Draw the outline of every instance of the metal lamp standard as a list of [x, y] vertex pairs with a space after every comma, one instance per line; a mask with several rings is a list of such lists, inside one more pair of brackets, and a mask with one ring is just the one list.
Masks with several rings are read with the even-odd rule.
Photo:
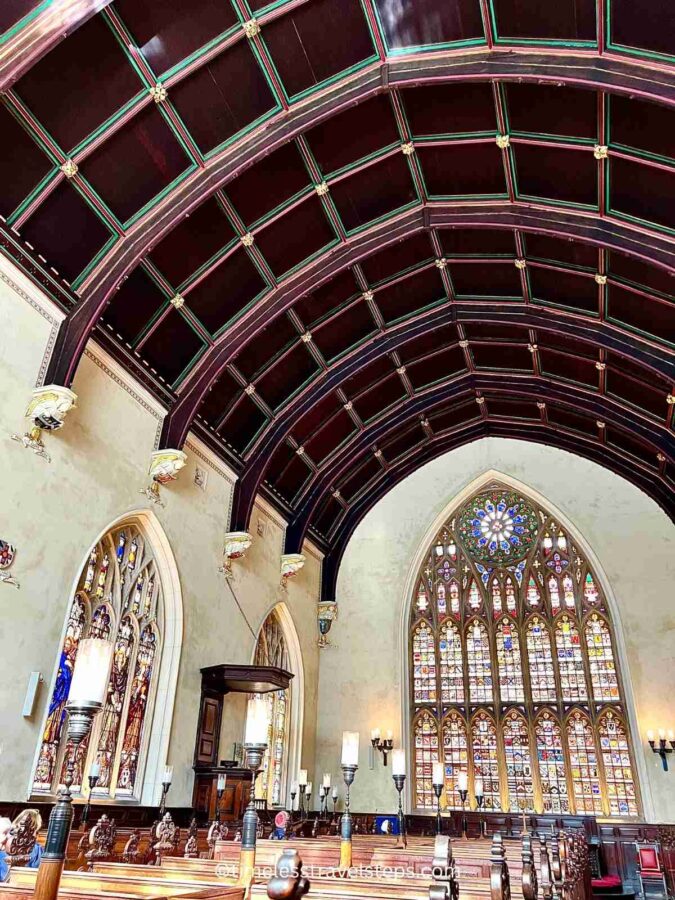
[[80, 825], [83, 831], [86, 831], [87, 822], [89, 817], [91, 801], [91, 795], [93, 791], [98, 783], [100, 776], [100, 763], [95, 759], [90, 768], [90, 772], [88, 776], [88, 780], [89, 792], [86, 803], [83, 809]]
[[466, 803], [468, 795], [468, 775], [464, 771], [458, 774], [457, 786], [462, 808], [461, 829], [461, 833], [462, 839], [466, 840], [468, 837], [468, 823], [466, 815]]
[[402, 802], [402, 792], [404, 788], [406, 779], [406, 774], [405, 751], [402, 749], [393, 750], [392, 759], [392, 775], [398, 794], [398, 811], [397, 815], [399, 834], [403, 847], [407, 848], [407, 839], [405, 821]]
[[433, 762], [432, 784], [437, 803], [436, 820], [436, 834], [440, 835], [442, 831], [441, 798], [444, 786], [444, 766], [442, 762]]
[[248, 886], [252, 883], [254, 871], [257, 833], [259, 819], [255, 802], [255, 788], [258, 774], [261, 768], [267, 746], [268, 732], [268, 705], [262, 697], [256, 696], [249, 701], [244, 745], [245, 765], [252, 773], [249, 803], [243, 817], [242, 830], [242, 840], [240, 858], [240, 883]]
[[79, 642], [74, 670], [66, 709], [68, 714], [67, 737], [68, 756], [64, 783], [59, 792], [57, 801], [50, 815], [45, 845], [36, 880], [35, 893], [36, 900], [56, 900], [64, 866], [68, 839], [73, 819], [72, 796], [70, 790], [73, 780], [77, 749], [90, 732], [95, 716], [102, 709], [108, 681], [113, 645], [105, 640], [89, 638]]
[[351, 868], [352, 863], [352, 818], [350, 810], [350, 788], [353, 783], [358, 766], [359, 742], [359, 734], [355, 732], [344, 732], [343, 737], [341, 763], [343, 778], [346, 787], [345, 808], [341, 821], [340, 868], [345, 869]]

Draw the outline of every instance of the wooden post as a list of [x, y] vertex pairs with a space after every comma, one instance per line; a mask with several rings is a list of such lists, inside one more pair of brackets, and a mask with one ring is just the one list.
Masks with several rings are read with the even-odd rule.
[[553, 888], [551, 874], [550, 862], [546, 840], [546, 836], [542, 835], [540, 839], [540, 866], [542, 893], [543, 900], [552, 900], [553, 896]]
[[506, 861], [502, 835], [498, 832], [494, 832], [490, 857], [491, 861], [490, 884], [491, 900], [510, 900], [511, 896], [510, 887], [510, 879], [508, 867]]
[[538, 894], [538, 887], [537, 876], [532, 847], [532, 838], [526, 831], [523, 836], [522, 845], [522, 891], [524, 900], [537, 900]]
[[429, 900], [459, 900], [459, 883], [457, 877], [450, 838], [443, 835], [437, 835], [434, 844], [434, 855], [432, 865], [432, 874], [433, 882], [429, 888]]
[[286, 849], [282, 853], [276, 863], [275, 874], [269, 881], [267, 885], [267, 895], [270, 900], [298, 900], [308, 892], [310, 887], [309, 880], [302, 875], [302, 861], [297, 850], [293, 849]]

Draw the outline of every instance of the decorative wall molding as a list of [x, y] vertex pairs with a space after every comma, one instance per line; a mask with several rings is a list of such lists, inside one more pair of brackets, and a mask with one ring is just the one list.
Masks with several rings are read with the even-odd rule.
[[193, 434], [191, 432], [184, 445], [185, 450], [190, 452], [213, 470], [233, 487], [236, 482], [238, 477], [236, 472], [222, 461], [205, 443]]
[[166, 413], [166, 408], [161, 404], [121, 367], [109, 354], [93, 341], [89, 341], [83, 355], [90, 359], [116, 383], [121, 387], [143, 408], [161, 423]]

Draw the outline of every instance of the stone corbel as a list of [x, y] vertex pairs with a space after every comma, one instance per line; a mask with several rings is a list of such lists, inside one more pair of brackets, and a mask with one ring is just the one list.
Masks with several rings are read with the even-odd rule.
[[151, 479], [151, 484], [139, 492], [153, 503], [163, 507], [164, 503], [160, 497], [160, 486], [165, 485], [177, 479], [179, 471], [186, 466], [187, 456], [183, 451], [174, 449], [165, 449], [152, 452], [148, 474]]
[[218, 571], [224, 574], [226, 578], [232, 578], [232, 561], [243, 558], [250, 547], [252, 543], [252, 536], [247, 532], [238, 531], [240, 532], [229, 532], [225, 534], [223, 556], [223, 564]]
[[67, 387], [53, 384], [33, 389], [25, 416], [33, 422], [30, 430], [22, 435], [15, 433], [11, 435], [12, 439], [22, 444], [24, 448], [30, 450], [48, 462], [52, 460], [45, 448], [42, 438], [42, 431], [56, 431], [62, 427], [67, 413], [76, 406], [77, 395]]
[[284, 554], [281, 557], [281, 586], [285, 591], [287, 588], [287, 583], [289, 579], [295, 577], [305, 564], [305, 556], [298, 553]]

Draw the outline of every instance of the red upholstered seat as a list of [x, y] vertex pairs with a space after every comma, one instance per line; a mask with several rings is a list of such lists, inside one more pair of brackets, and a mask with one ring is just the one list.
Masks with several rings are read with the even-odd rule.
[[643, 872], [651, 870], [656, 871], [660, 871], [660, 865], [656, 848], [652, 847], [641, 847], [639, 850], [639, 857], [640, 867]]
[[591, 883], [593, 890], [611, 890], [622, 887], [622, 882], [620, 877], [615, 875], [608, 875], [601, 878], [593, 879]]

